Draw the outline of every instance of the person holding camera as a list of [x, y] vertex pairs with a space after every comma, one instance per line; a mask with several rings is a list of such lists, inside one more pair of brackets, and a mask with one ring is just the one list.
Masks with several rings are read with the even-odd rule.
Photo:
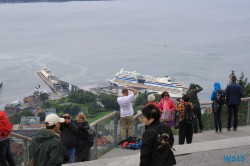
[[[193, 109], [195, 117], [193, 124], [194, 129], [194, 133], [197, 133], [198, 131], [198, 125], [199, 127], [199, 132], [202, 132], [203, 130], [203, 126], [201, 114], [201, 110], [200, 103], [198, 97], [198, 93], [204, 89], [200, 86], [200, 85], [192, 83], [191, 83], [189, 88], [186, 93], [186, 94], [189, 98], [189, 102], [192, 103], [193, 107]], [[198, 119], [198, 123], [197, 121]]]
[[[120, 107], [120, 118], [121, 136], [121, 137], [123, 141], [126, 137], [127, 130], [128, 132], [128, 136], [132, 136], [134, 135], [133, 130], [134, 124], [134, 120], [133, 116], [134, 112], [132, 104], [133, 99], [134, 100], [136, 93], [137, 95], [137, 90], [132, 88], [127, 87], [123, 89], [122, 90], [122, 96], [118, 97], [117, 100], [118, 103]], [[129, 94], [129, 91], [132, 91], [132, 94]]]
[[187, 95], [183, 95], [182, 99], [179, 99], [179, 100], [176, 107], [176, 111], [180, 112], [179, 113], [178, 119], [179, 123], [179, 143], [180, 145], [185, 143], [185, 138], [188, 145], [192, 143], [193, 133], [193, 116], [192, 107], [193, 109], [192, 103], [189, 102], [189, 98]]
[[68, 114], [64, 114], [63, 117], [65, 120], [65, 122], [61, 124], [60, 130], [61, 132], [61, 140], [63, 144], [63, 145], [67, 150], [69, 156], [69, 160], [68, 163], [72, 163], [75, 162], [75, 154], [76, 138], [78, 134], [78, 130], [77, 126], [73, 123], [70, 115]]

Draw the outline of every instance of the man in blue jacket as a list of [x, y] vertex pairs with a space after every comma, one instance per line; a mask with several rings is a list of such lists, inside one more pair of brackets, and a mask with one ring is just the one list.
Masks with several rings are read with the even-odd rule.
[[241, 102], [241, 98], [243, 95], [243, 91], [242, 87], [238, 84], [236, 82], [236, 77], [234, 74], [231, 78], [231, 82], [227, 87], [225, 91], [226, 95], [226, 103], [228, 107], [228, 118], [227, 129], [229, 132], [231, 128], [232, 112], [234, 116], [233, 130], [236, 131], [237, 131], [238, 121], [238, 108]]
[[212, 105], [212, 109], [214, 116], [214, 123], [215, 127], [215, 131], [217, 134], [219, 129], [219, 132], [222, 132], [222, 130], [221, 117], [222, 105], [217, 103], [216, 101], [216, 97], [218, 92], [219, 91], [221, 90], [221, 86], [219, 82], [215, 82], [214, 85], [214, 89], [211, 95], [211, 101], [213, 101]]

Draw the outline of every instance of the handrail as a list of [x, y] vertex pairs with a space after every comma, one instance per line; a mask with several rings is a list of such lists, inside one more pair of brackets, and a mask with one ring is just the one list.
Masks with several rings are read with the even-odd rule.
[[117, 111], [114, 111], [110, 113], [95, 121], [91, 123], [90, 122], [90, 127], [94, 127], [95, 126], [99, 123], [109, 118], [114, 117], [117, 113]]
[[13, 132], [11, 132], [10, 135], [11, 135], [18, 138], [29, 141], [32, 141], [32, 138], [30, 137], [25, 136], [18, 134], [17, 134]]
[[[202, 103], [199, 105], [208, 105], [214, 103], [211, 101], [209, 102]], [[245, 97], [247, 98], [241, 98], [241, 101], [249, 101], [250, 99], [250, 97]]]

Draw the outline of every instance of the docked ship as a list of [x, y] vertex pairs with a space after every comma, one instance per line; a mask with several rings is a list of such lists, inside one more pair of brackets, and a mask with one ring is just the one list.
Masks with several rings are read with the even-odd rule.
[[168, 91], [171, 97], [176, 98], [181, 97], [185, 92], [186, 88], [185, 84], [181, 83], [178, 79], [171, 77], [167, 76], [163, 77], [155, 77], [147, 75], [143, 75], [134, 71], [126, 71], [122, 68], [115, 76], [115, 78], [109, 81], [110, 84], [116, 86], [131, 86], [140, 88], [144, 88], [152, 92], [162, 93], [164, 91]]
[[3, 85], [3, 81], [0, 81], [0, 89]]

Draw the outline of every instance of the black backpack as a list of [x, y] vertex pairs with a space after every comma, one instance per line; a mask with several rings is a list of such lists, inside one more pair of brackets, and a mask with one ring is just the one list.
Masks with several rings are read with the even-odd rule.
[[185, 110], [185, 118], [188, 124], [189, 123], [193, 123], [194, 119], [194, 114], [193, 113], [192, 106], [189, 104], [184, 104]]
[[95, 130], [91, 129], [93, 128], [90, 128], [86, 129], [88, 133], [89, 137], [89, 142], [90, 140], [91, 148], [93, 146], [95, 137], [96, 137], [96, 134]]
[[225, 104], [226, 96], [225, 97], [225, 92], [222, 90], [218, 90], [216, 93], [215, 99], [215, 103], [216, 103], [221, 106]]

